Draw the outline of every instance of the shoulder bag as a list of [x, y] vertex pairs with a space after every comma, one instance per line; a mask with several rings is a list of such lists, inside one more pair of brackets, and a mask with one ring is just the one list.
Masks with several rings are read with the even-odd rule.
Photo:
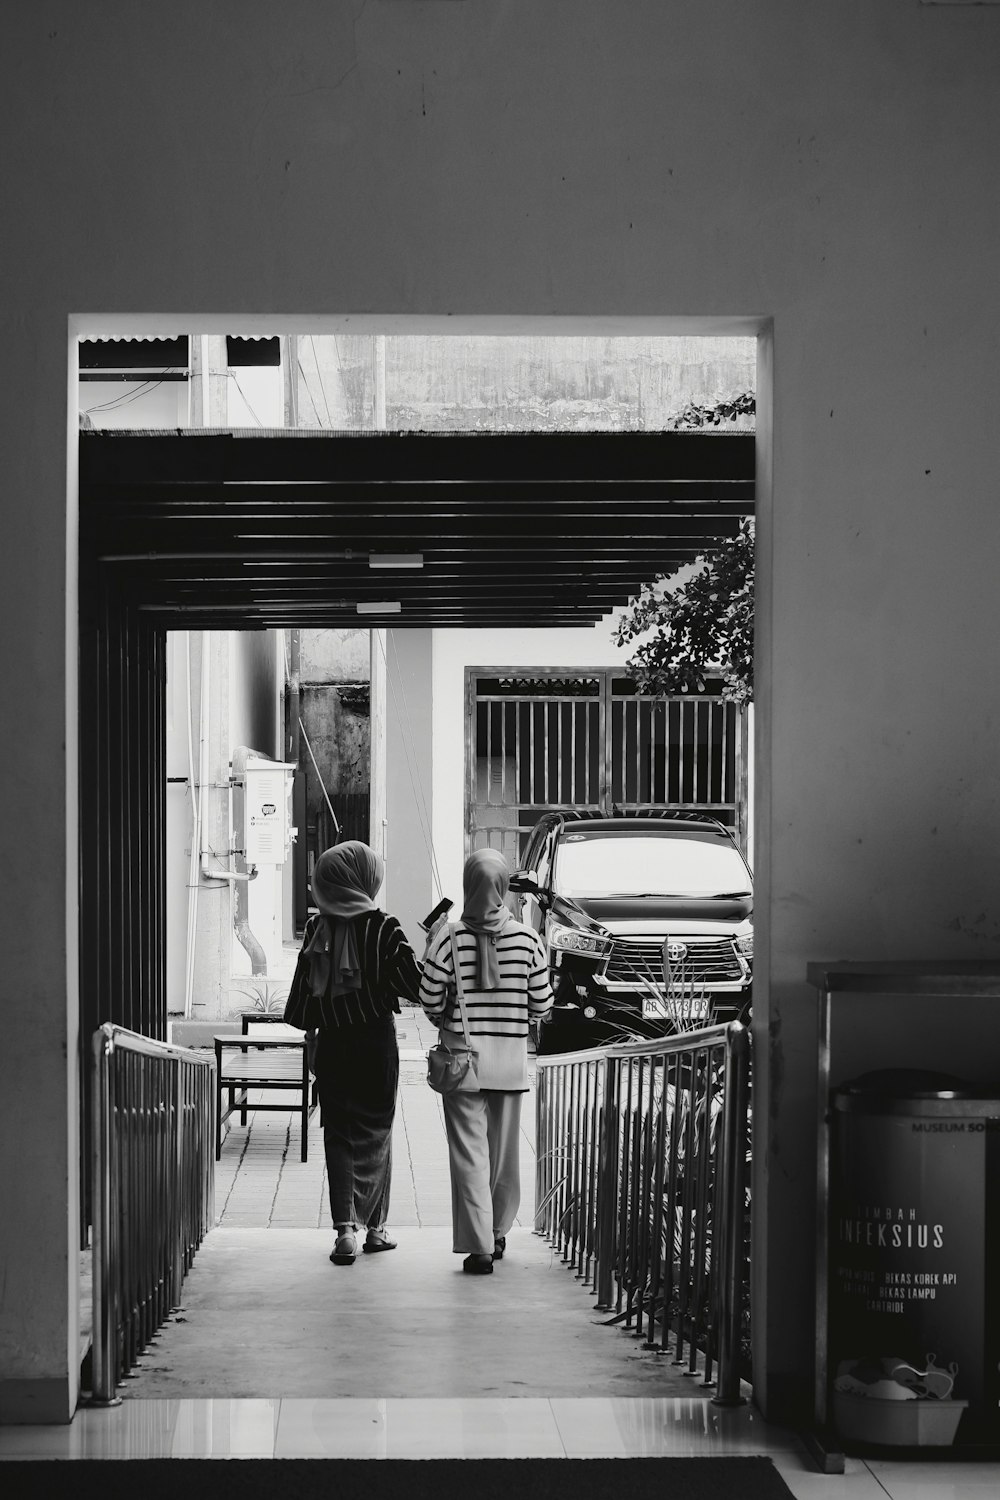
[[478, 1091], [478, 1054], [471, 1044], [455, 928], [449, 924], [449, 929], [457, 999], [462, 1021], [464, 1043], [446, 1047], [440, 1039], [428, 1052], [427, 1082], [431, 1089], [441, 1094], [463, 1091]]

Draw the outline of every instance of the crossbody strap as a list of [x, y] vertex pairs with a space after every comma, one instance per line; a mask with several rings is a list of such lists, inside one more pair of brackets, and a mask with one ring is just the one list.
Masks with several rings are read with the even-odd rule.
[[465, 1041], [468, 1048], [472, 1049], [461, 971], [459, 952], [455, 927], [449, 923], [449, 929], [457, 999], [459, 1004]]

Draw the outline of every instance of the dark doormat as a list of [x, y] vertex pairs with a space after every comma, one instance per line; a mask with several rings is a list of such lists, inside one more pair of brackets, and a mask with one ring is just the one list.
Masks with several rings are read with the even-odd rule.
[[510, 1500], [607, 1500], [608, 1495], [625, 1494], [632, 1500], [768, 1500], [789, 1500], [791, 1493], [768, 1457], [668, 1458], [637, 1459], [480, 1459], [374, 1460], [303, 1458], [274, 1459], [14, 1460], [2, 1464], [2, 1488], [5, 1500], [43, 1500], [83, 1494], [113, 1500], [218, 1500], [219, 1494], [246, 1500], [274, 1500], [282, 1495], [297, 1500], [331, 1500], [331, 1496], [359, 1495], [366, 1500]]

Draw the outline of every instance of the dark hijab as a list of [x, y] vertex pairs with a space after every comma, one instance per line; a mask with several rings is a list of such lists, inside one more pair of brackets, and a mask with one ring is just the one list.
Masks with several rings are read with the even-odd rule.
[[310, 992], [323, 995], [330, 986], [333, 996], [360, 989], [361, 979], [358, 951], [351, 919], [365, 912], [377, 909], [373, 898], [381, 886], [384, 874], [384, 860], [374, 851], [361, 841], [349, 840], [324, 851], [316, 860], [311, 881], [311, 889], [317, 905], [327, 921], [320, 921], [305, 951], [310, 967]]

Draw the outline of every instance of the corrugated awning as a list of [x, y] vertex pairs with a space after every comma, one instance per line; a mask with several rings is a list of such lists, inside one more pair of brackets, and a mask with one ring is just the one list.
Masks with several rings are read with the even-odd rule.
[[[699, 431], [658, 433], [374, 434], [287, 431], [148, 433], [104, 431], [80, 433], [81, 543], [88, 576], [108, 581], [145, 615], [172, 628], [334, 626], [356, 621], [362, 604], [366, 625], [478, 627], [588, 625], [598, 621], [659, 573], [670, 573], [733, 534], [754, 508], [754, 435]], [[369, 566], [372, 554], [421, 555], [424, 566], [395, 569]]]
[[[186, 335], [169, 338], [134, 335], [121, 338], [100, 337], [81, 339], [79, 345], [79, 366], [81, 371], [137, 369], [149, 372], [189, 367], [190, 361], [190, 338]], [[276, 366], [280, 364], [280, 341], [277, 336], [257, 335], [226, 335], [226, 362], [229, 367]]]

